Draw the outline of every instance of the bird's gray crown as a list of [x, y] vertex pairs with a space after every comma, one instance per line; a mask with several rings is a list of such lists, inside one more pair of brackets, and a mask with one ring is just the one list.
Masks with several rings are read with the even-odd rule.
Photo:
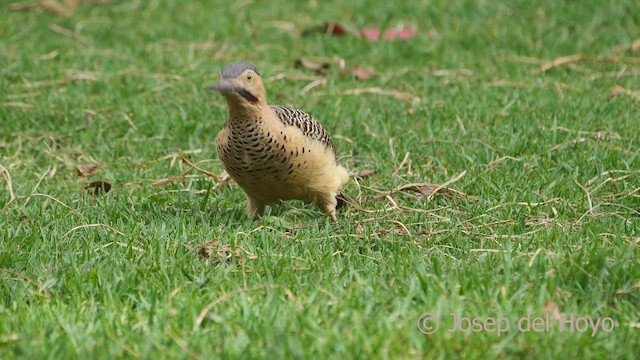
[[235, 78], [239, 76], [244, 70], [251, 69], [259, 75], [257, 70], [253, 64], [243, 61], [239, 61], [241, 62], [236, 62], [228, 65], [224, 67], [221, 71], [222, 78]]

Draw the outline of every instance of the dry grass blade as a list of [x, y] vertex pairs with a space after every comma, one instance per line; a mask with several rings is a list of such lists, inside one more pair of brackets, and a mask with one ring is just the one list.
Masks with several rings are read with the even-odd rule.
[[110, 333], [107, 333], [107, 336], [124, 350], [135, 359], [139, 359], [141, 356], [130, 347], [116, 336]]
[[6, 102], [2, 104], [2, 107], [9, 108], [13, 107], [16, 108], [21, 108], [26, 109], [33, 108], [34, 106], [30, 104], [22, 102]]
[[78, 0], [68, 0], [63, 3], [57, 1], [49, 0], [45, 0], [43, 1], [38, 1], [24, 2], [14, 3], [9, 5], [9, 10], [15, 11], [34, 10], [44, 10], [52, 14], [67, 17], [71, 16], [72, 12], [78, 4]]
[[[566, 65], [575, 65], [576, 62], [585, 61], [587, 60], [597, 62], [640, 64], [640, 58], [634, 57], [623, 57], [615, 56], [609, 57], [593, 56], [589, 56], [582, 54], [575, 54], [573, 55], [563, 56], [542, 64], [540, 68], [532, 70], [533, 74], [538, 74], [546, 72], [554, 68]], [[582, 70], [589, 72], [588, 70], [584, 69]], [[574, 67], [574, 70], [579, 68]]]
[[416, 192], [422, 195], [430, 195], [440, 190], [444, 190], [443, 195], [451, 197], [462, 197], [463, 195], [453, 191], [453, 190], [446, 188], [442, 188], [441, 185], [428, 183], [414, 183], [401, 186], [396, 190], [395, 190], [383, 195], [377, 195], [376, 198], [380, 198], [384, 197], [388, 195], [392, 195], [396, 194], [400, 192]]
[[69, 210], [73, 212], [76, 211], [76, 210], [67, 205], [61, 201], [52, 196], [47, 194], [37, 193], [33, 193], [33, 194], [26, 196], [16, 196], [6, 203], [5, 205], [2, 209], [2, 211], [6, 210], [14, 201], [21, 199], [27, 199], [27, 201], [33, 197], [43, 197], [51, 200], [61, 205]]
[[628, 89], [622, 87], [618, 85], [614, 85], [609, 91], [610, 96], [613, 97], [621, 95], [626, 95], [640, 101], [640, 91], [632, 91]]
[[196, 320], [195, 324], [195, 328], [199, 327], [202, 323], [212, 308], [219, 303], [226, 301], [233, 295], [261, 290], [268, 290], [280, 287], [277, 285], [265, 285], [252, 288], [247, 288], [235, 290], [225, 293], [217, 299], [210, 303], [202, 309]]
[[196, 165], [190, 161], [187, 157], [182, 154], [181, 153], [180, 157], [183, 162], [193, 168], [202, 173], [203, 173], [219, 182], [223, 181], [223, 179], [219, 176], [211, 172], [201, 168]]
[[90, 46], [91, 44], [89, 40], [77, 34], [72, 31], [61, 26], [56, 24], [52, 24], [48, 27], [55, 32], [74, 39], [86, 46]]
[[294, 66], [296, 68], [302, 68], [310, 70], [320, 75], [324, 75], [330, 67], [330, 63], [319, 63], [307, 60], [301, 59], [299, 59], [295, 61]]
[[563, 65], [580, 61], [584, 60], [588, 58], [586, 55], [580, 54], [573, 54], [575, 55], [564, 56], [560, 57], [548, 62], [542, 64], [539, 69], [534, 70], [535, 74], [546, 72], [552, 69]]
[[440, 185], [428, 183], [414, 183], [401, 186], [394, 190], [381, 193], [375, 196], [374, 199], [378, 199], [387, 198], [391, 200], [390, 197], [402, 192], [415, 192], [420, 194], [429, 196], [430, 201], [435, 195], [439, 193], [446, 197], [460, 199], [462, 198], [475, 199], [475, 196], [471, 196], [459, 191], [447, 187], [452, 183], [456, 182], [466, 175], [466, 170], [455, 177]]
[[463, 194], [466, 198], [466, 194], [450, 189], [448, 186], [456, 182], [466, 175], [466, 170], [464, 170], [464, 171], [455, 177], [449, 180], [435, 189], [429, 196], [429, 200], [433, 200], [432, 199], [435, 195], [435, 194], [444, 189], [446, 189], [449, 194], [453, 193], [458, 195]]
[[451, 198], [457, 198], [459, 199], [467, 197], [468, 198], [474, 198], [462, 192], [446, 187], [442, 185], [427, 183], [414, 183], [401, 186], [395, 190], [382, 194], [376, 195], [373, 199], [381, 199], [387, 196], [392, 196], [397, 194], [401, 192], [413, 192], [432, 197], [439, 193], [446, 197]]
[[14, 201], [16, 197], [13, 191], [13, 186], [11, 176], [9, 172], [6, 168], [1, 165], [0, 166], [0, 170], [1, 170], [7, 175], [3, 177], [5, 178], [7, 183], [7, 188], [10, 195], [10, 199], [7, 205], [13, 201]]
[[396, 90], [392, 90], [384, 89], [377, 87], [371, 87], [369, 88], [358, 88], [344, 92], [344, 94], [349, 95], [359, 95], [368, 93], [371, 94], [377, 94], [382, 95], [391, 96], [403, 101], [408, 101], [417, 102], [421, 101], [421, 99], [408, 93]]
[[64, 234], [62, 235], [62, 239], [63, 239], [73, 232], [80, 229], [87, 228], [98, 227], [102, 227], [112, 231], [118, 234], [127, 238], [129, 237], [124, 233], [108, 225], [99, 223], [95, 223], [97, 224], [89, 224], [77, 226], [69, 230]]
[[613, 51], [618, 53], [620, 52], [624, 52], [629, 51], [633, 54], [634, 54], [640, 51], [640, 39], [636, 39], [636, 40], [629, 44], [624, 44], [613, 47]]
[[327, 79], [321, 78], [323, 79], [317, 79], [313, 81], [308, 84], [302, 89], [302, 93], [306, 93], [310, 91], [318, 86], [327, 84]]
[[189, 346], [186, 341], [178, 337], [179, 336], [175, 333], [170, 329], [169, 328], [168, 333], [169, 337], [187, 354], [192, 358], [198, 360], [205, 359]]
[[355, 210], [367, 213], [375, 213], [378, 211], [376, 210], [366, 209], [358, 205], [355, 200], [351, 198], [344, 194], [342, 194], [340, 198], [343, 202], [349, 206], [349, 208], [355, 209]]

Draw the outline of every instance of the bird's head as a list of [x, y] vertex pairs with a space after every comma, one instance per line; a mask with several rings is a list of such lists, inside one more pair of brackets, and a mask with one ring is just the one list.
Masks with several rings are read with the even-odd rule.
[[224, 67], [220, 72], [221, 78], [218, 83], [210, 87], [211, 90], [220, 92], [226, 99], [230, 107], [251, 107], [265, 103], [265, 91], [263, 82], [255, 66], [247, 62], [235, 62]]

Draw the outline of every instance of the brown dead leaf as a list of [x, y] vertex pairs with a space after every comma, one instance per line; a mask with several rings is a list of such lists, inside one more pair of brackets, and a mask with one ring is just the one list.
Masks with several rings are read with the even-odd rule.
[[111, 189], [112, 185], [107, 182], [101, 181], [94, 181], [85, 186], [84, 189], [93, 194], [94, 195], [98, 195], [104, 193], [108, 193]]
[[417, 102], [421, 101], [421, 99], [408, 93], [396, 90], [392, 90], [384, 89], [377, 87], [373, 87], [369, 88], [359, 88], [347, 91], [343, 94], [354, 95], [358, 95], [367, 93], [391, 96], [404, 101], [412, 101]]
[[375, 73], [372, 69], [364, 68], [356, 66], [357, 67], [354, 67], [349, 70], [349, 74], [355, 76], [356, 79], [361, 80], [369, 80]]
[[239, 257], [240, 253], [237, 251], [234, 253], [229, 245], [223, 244], [219, 241], [210, 241], [203, 244], [199, 249], [198, 254], [208, 261], [212, 259], [216, 264], [223, 264], [230, 265], [232, 260], [235, 255], [236, 261], [239, 261]]
[[302, 68], [310, 70], [316, 72], [317, 74], [324, 75], [330, 67], [330, 63], [319, 63], [307, 60], [304, 60], [300, 59], [295, 61], [294, 66], [296, 68]]
[[364, 227], [360, 224], [358, 224], [356, 228], [356, 232], [359, 236], [360, 235], [364, 232]]
[[99, 166], [99, 164], [96, 163], [92, 164], [78, 165], [76, 168], [78, 176], [82, 177], [87, 176], [94, 174], [96, 170]]
[[290, 238], [294, 238], [299, 230], [303, 228], [303, 224], [298, 222], [293, 224], [292, 225], [285, 228], [284, 231], [285, 235]]
[[302, 36], [306, 36], [315, 33], [322, 33], [337, 36], [345, 36], [349, 33], [339, 24], [331, 22], [327, 22], [320, 26], [307, 29], [302, 32]]

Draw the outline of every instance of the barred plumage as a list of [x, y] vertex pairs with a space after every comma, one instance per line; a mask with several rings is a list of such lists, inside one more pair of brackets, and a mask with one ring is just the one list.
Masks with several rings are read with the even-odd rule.
[[328, 133], [317, 120], [313, 118], [310, 114], [289, 106], [275, 105], [270, 105], [270, 109], [274, 110], [279, 119], [285, 124], [289, 126], [295, 126], [301, 130], [304, 135], [310, 138], [321, 142], [333, 150], [337, 162], [338, 157], [331, 139]]

